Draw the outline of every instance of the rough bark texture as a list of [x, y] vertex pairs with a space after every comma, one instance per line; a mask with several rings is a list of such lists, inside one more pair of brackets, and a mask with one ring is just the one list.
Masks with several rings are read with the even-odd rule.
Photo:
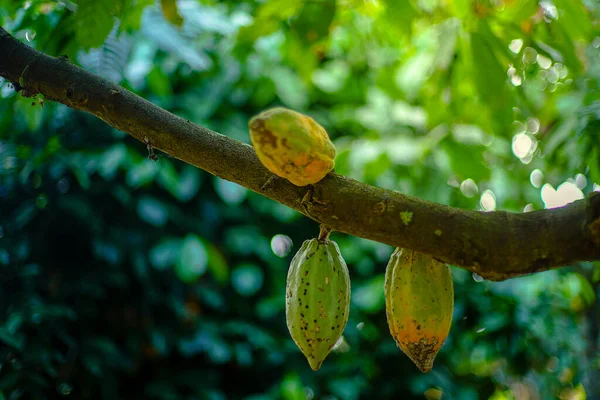
[[10, 81], [25, 97], [41, 93], [46, 98], [92, 114], [114, 127], [145, 143], [149, 141], [153, 147], [217, 176], [244, 186], [296, 210], [333, 230], [429, 254], [442, 261], [468, 269], [488, 279], [499, 280], [562, 266], [578, 261], [600, 259], [600, 193], [594, 193], [587, 198], [560, 208], [527, 213], [489, 212], [468, 211], [421, 200], [392, 191], [371, 186], [334, 173], [312, 187], [297, 187], [280, 178], [270, 179], [272, 175], [260, 163], [252, 147], [176, 116], [121, 87], [76, 66], [64, 57], [51, 57], [22, 44], [0, 27], [0, 75]]

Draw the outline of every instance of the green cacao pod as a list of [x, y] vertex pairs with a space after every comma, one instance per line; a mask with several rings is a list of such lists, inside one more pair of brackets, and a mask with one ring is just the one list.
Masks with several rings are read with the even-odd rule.
[[451, 326], [454, 301], [453, 281], [450, 269], [447, 265], [434, 259], [428, 255], [406, 249], [397, 248], [393, 253], [386, 268], [385, 285], [386, 312], [390, 332], [399, 347], [416, 365], [423, 373], [432, 370], [434, 360], [439, 350], [447, 337]]
[[250, 137], [258, 157], [262, 164], [274, 174], [287, 179], [297, 186], [304, 186], [318, 182], [322, 179], [334, 168], [335, 148], [324, 128], [311, 118], [295, 111], [280, 107], [265, 111], [252, 118], [249, 122]]
[[320, 368], [322, 363], [342, 334], [348, 320], [350, 300], [350, 281], [348, 269], [336, 243], [330, 240], [311, 239], [305, 241], [294, 257], [288, 270], [286, 290], [286, 322], [292, 338], [307, 359], [312, 369], [316, 371]]

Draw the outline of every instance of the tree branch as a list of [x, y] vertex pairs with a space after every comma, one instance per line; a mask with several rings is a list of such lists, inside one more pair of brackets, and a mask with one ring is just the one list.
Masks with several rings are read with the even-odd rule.
[[430, 254], [439, 259], [477, 273], [486, 279], [499, 280], [549, 269], [578, 261], [600, 259], [600, 194], [594, 193], [587, 198], [560, 208], [520, 214], [500, 211], [492, 212], [467, 211], [418, 199], [395, 192], [371, 186], [334, 173], [312, 187], [297, 187], [283, 179], [268, 180], [272, 175], [260, 163], [252, 147], [176, 116], [121, 87], [76, 66], [63, 57], [51, 57], [22, 44], [0, 27], [0, 75], [10, 81], [25, 97], [41, 93], [46, 98], [95, 115], [110, 125], [145, 143], [148, 139], [153, 147], [226, 180], [234, 182], [294, 209], [334, 230], [399, 247], [405, 247]]

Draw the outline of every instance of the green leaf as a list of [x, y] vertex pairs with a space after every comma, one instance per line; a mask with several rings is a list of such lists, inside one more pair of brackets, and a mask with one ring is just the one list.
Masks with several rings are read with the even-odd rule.
[[506, 68], [498, 60], [493, 46], [494, 38], [474, 31], [470, 36], [471, 42], [471, 51], [474, 79], [482, 103], [491, 109], [493, 118], [492, 125], [500, 132], [506, 131], [513, 121], [512, 106], [509, 95], [505, 72]]
[[250, 25], [242, 27], [238, 34], [238, 42], [245, 44], [252, 44], [260, 37], [273, 33], [279, 29], [283, 21], [286, 21], [297, 13], [303, 5], [304, 0], [270, 0], [262, 4], [256, 12], [254, 22]]
[[152, 197], [148, 196], [144, 196], [140, 198], [138, 203], [137, 210], [138, 214], [142, 220], [150, 224], [158, 227], [162, 227], [167, 223], [169, 214], [164, 204], [160, 201]]
[[600, 185], [600, 147], [594, 147], [591, 151], [589, 156], [587, 160], [588, 162], [590, 178], [597, 184]]
[[165, 189], [181, 202], [186, 202], [192, 199], [197, 193], [201, 184], [201, 176], [198, 169], [189, 165], [184, 165], [180, 173], [178, 173], [173, 164], [173, 163], [166, 159], [162, 159], [158, 163], [159, 167], [157, 179], [157, 183]]
[[44, 108], [37, 102], [35, 98], [29, 98], [18, 96], [15, 104], [21, 117], [25, 122], [29, 131], [34, 132], [38, 130], [42, 126], [43, 120]]
[[263, 272], [259, 267], [253, 264], [242, 264], [233, 270], [232, 275], [232, 283], [234, 288], [240, 295], [248, 297], [248, 296], [252, 296], [259, 291], [263, 284]]
[[149, 89], [155, 94], [161, 97], [165, 97], [173, 95], [170, 82], [168, 77], [163, 70], [159, 66], [155, 66], [146, 77]]
[[111, 0], [79, 0], [78, 7], [75, 16], [75, 36], [78, 43], [85, 49], [100, 47], [105, 41], [112, 30], [115, 22], [115, 16], [119, 14], [121, 7], [119, 2], [115, 2]]
[[586, 10], [581, 0], [553, 0], [553, 3], [556, 7], [558, 11], [558, 17], [556, 23], [562, 25], [570, 38], [574, 41], [580, 39], [588, 40], [592, 30], [592, 24], [590, 19], [590, 15]]
[[306, 397], [304, 390], [304, 387], [300, 378], [296, 373], [286, 374], [280, 385], [281, 397], [286, 400], [304, 400]]
[[336, 0], [322, 0], [320, 1], [305, 1], [299, 15], [295, 18], [291, 20], [290, 25], [293, 32], [306, 44], [311, 44], [316, 42], [327, 36], [336, 11]]
[[276, 92], [280, 100], [286, 105], [292, 109], [299, 110], [305, 109], [309, 102], [307, 88], [304, 82], [290, 68], [280, 67], [275, 67], [270, 71], [270, 76], [274, 83], [276, 88]]
[[141, 25], [141, 20], [142, 14], [145, 8], [150, 5], [154, 4], [154, 0], [126, 0], [123, 5], [123, 10], [121, 16], [121, 28], [126, 31], [136, 31], [140, 29]]
[[450, 162], [452, 171], [460, 181], [470, 178], [476, 182], [489, 179], [492, 171], [483, 164], [483, 152], [485, 148], [482, 146], [472, 146], [456, 143], [452, 139], [448, 138], [441, 142], [441, 147], [445, 150]]
[[150, 250], [149, 256], [151, 264], [158, 270], [163, 270], [174, 265], [177, 261], [183, 244], [182, 240], [178, 238], [164, 238]]
[[335, 159], [335, 166], [334, 171], [342, 175], [347, 175], [351, 173], [350, 169], [351, 165], [350, 161], [351, 151], [350, 148], [337, 153]]
[[407, 36], [412, 35], [413, 25], [413, 21], [418, 14], [418, 13], [411, 1], [407, 0], [400, 1], [394, 0], [385, 0], [386, 7], [386, 11], [384, 14], [384, 18], [389, 28], [394, 30], [402, 35]]
[[208, 268], [213, 276], [213, 277], [219, 284], [223, 285], [227, 283], [229, 276], [229, 268], [226, 259], [216, 246], [209, 242], [203, 239], [203, 245], [207, 252], [208, 256]]
[[466, 20], [472, 18], [473, 10], [473, 2], [469, 0], [455, 0], [449, 3], [454, 9], [454, 13], [460, 18]]
[[130, 187], [136, 188], [147, 184], [152, 182], [159, 168], [156, 162], [152, 160], [148, 159], [144, 159], [130, 167], [127, 173], [126, 179], [127, 183]]
[[118, 170], [121, 165], [126, 162], [128, 158], [128, 154], [127, 147], [122, 143], [117, 143], [109, 148], [107, 151], [105, 151], [100, 160], [99, 165], [98, 171], [101, 176], [106, 180], [110, 180], [114, 177]]
[[380, 274], [353, 290], [352, 300], [352, 304], [356, 305], [359, 309], [368, 313], [375, 313], [383, 309], [385, 302], [384, 294], [382, 289], [384, 286], [384, 275]]
[[167, 20], [174, 25], [181, 27], [183, 24], [183, 19], [178, 11], [177, 4], [176, 0], [161, 0], [161, 7], [164, 15]]
[[21, 333], [12, 333], [7, 330], [3, 327], [0, 327], [0, 342], [3, 342], [5, 345], [10, 346], [18, 350], [23, 350], [25, 345], [25, 336]]
[[198, 280], [205, 272], [207, 268], [208, 256], [202, 240], [198, 236], [190, 234], [185, 237], [178, 262], [175, 266], [174, 270], [179, 279], [186, 283], [192, 283]]
[[511, 1], [503, 3], [503, 8], [498, 11], [497, 16], [500, 20], [505, 21], [512, 23], [519, 23], [525, 20], [531, 18], [535, 14], [538, 9], [539, 5], [537, 0], [521, 0], [517, 1]]
[[232, 205], [238, 205], [242, 203], [246, 198], [248, 193], [247, 189], [235, 183], [222, 179], [215, 177], [214, 182], [215, 190], [221, 199], [226, 203]]

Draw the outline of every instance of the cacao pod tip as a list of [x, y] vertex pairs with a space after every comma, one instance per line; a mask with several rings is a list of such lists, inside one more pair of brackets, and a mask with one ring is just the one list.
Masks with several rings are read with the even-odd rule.
[[433, 367], [434, 361], [439, 349], [436, 344], [426, 342], [425, 340], [421, 340], [421, 342], [416, 343], [412, 342], [403, 344], [401, 348], [405, 353], [413, 362], [421, 372], [426, 373], [430, 371]]
[[318, 360], [315, 358], [306, 357], [312, 370], [314, 371], [318, 371], [322, 365], [322, 364], [324, 360]]

